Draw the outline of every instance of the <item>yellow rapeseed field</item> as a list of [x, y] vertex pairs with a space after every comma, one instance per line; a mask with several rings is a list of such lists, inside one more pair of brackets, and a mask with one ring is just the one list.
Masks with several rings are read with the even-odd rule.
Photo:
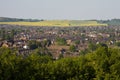
[[62, 20], [48, 20], [50, 21], [46, 21], [34, 22], [0, 22], [0, 24], [4, 24], [17, 25], [30, 26], [54, 26], [63, 27], [76, 26], [109, 26], [106, 24], [101, 24], [96, 21], [79, 21], [75, 20], [77, 21]]

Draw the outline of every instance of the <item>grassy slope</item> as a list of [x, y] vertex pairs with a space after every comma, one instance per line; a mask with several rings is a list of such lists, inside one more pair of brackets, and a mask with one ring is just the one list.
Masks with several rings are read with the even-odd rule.
[[78, 20], [50, 20], [52, 21], [47, 21], [33, 22], [0, 22], [0, 24], [5, 24], [18, 25], [32, 26], [61, 26], [65, 27], [74, 26], [107, 26], [107, 24], [103, 24], [99, 23], [96, 21], [90, 21], [84, 20], [86, 21]]

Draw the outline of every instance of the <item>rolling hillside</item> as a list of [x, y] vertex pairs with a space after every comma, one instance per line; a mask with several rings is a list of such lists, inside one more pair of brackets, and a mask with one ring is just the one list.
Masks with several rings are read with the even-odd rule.
[[12, 18], [4, 17], [0, 17], [0, 22], [17, 22], [21, 21], [30, 22], [35, 22], [40, 21], [42, 20], [34, 19], [24, 19]]
[[17, 25], [32, 26], [55, 26], [62, 27], [77, 26], [109, 26], [105, 23], [100, 23], [96, 21], [90, 20], [39, 20], [25, 19], [21, 19], [11, 18], [13, 19], [9, 18], [0, 18], [0, 24], [4, 24]]

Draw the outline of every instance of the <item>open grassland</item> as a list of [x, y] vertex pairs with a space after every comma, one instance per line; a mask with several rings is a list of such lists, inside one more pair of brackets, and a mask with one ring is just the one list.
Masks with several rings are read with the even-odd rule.
[[32, 22], [0, 22], [0, 24], [4, 24], [17, 25], [30, 26], [54, 26], [63, 27], [76, 26], [109, 26], [107, 24], [103, 24], [99, 23], [96, 21], [90, 21], [84, 20], [86, 21], [78, 20], [69, 20], [71, 21], [67, 20], [51, 20], [47, 21], [46, 19], [46, 21]]

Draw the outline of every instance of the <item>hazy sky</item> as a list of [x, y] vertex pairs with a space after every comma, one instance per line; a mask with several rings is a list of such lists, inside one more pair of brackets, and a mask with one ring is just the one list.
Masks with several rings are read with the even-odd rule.
[[0, 0], [0, 17], [4, 17], [21, 18], [25, 18], [42, 19], [51, 19], [49, 20], [58, 19], [75, 19], [79, 20], [78, 19], [82, 20], [87, 19], [107, 19], [116, 18], [120, 18], [120, 0]]

